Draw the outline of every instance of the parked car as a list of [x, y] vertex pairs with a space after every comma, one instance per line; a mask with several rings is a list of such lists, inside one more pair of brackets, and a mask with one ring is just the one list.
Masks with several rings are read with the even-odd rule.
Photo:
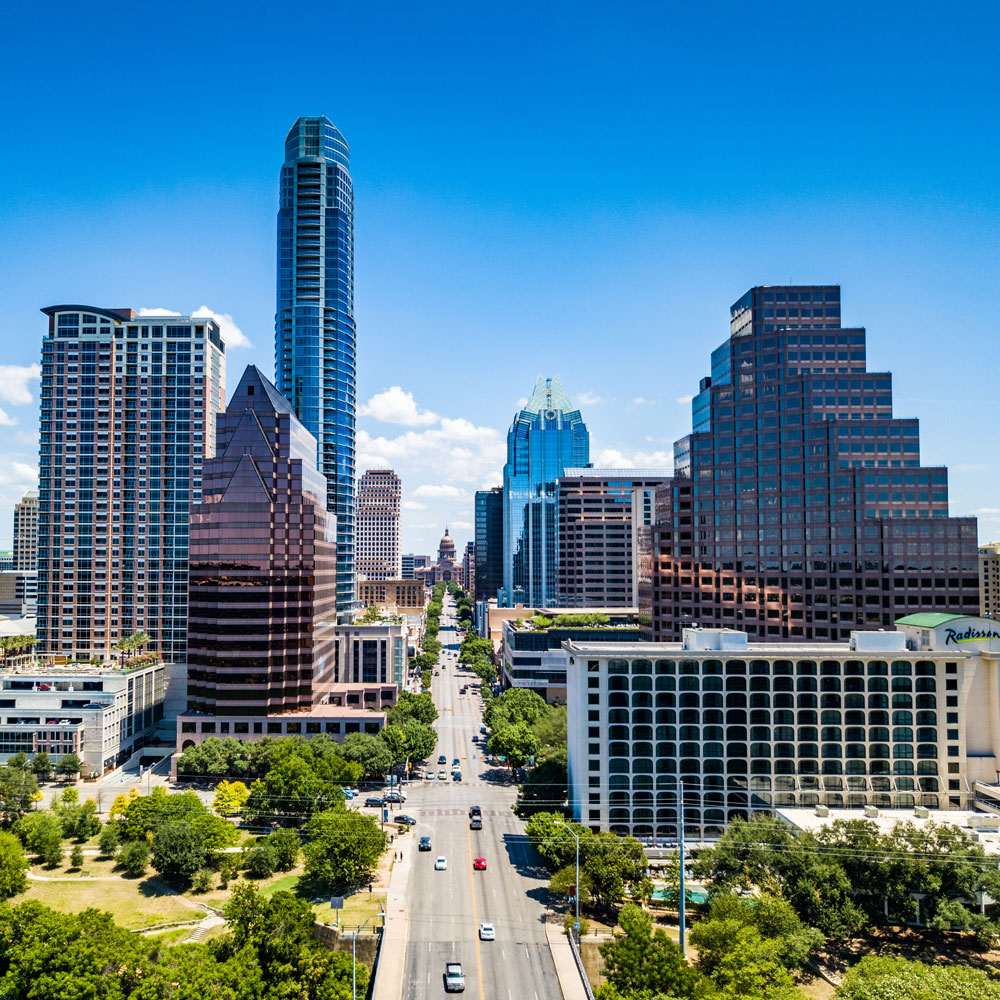
[[397, 824], [403, 824], [412, 826], [416, 824], [416, 821], [414, 817], [404, 814], [395, 815], [393, 821]]
[[462, 992], [465, 988], [465, 984], [464, 975], [461, 963], [446, 963], [444, 977], [444, 986], [446, 992]]
[[385, 800], [380, 797], [367, 797], [364, 803], [366, 807], [375, 807], [380, 808], [385, 806]]
[[430, 851], [432, 848], [432, 844], [430, 836], [423, 836], [419, 838], [418, 847], [418, 851]]
[[485, 726], [481, 726], [479, 730], [480, 734], [485, 734], [487, 733], [487, 729]]
[[481, 923], [479, 927], [479, 936], [482, 941], [495, 941], [495, 929], [493, 923]]
[[475, 859], [473, 864], [474, 870], [487, 870], [487, 863], [484, 857], [479, 857]]
[[447, 864], [446, 857], [440, 856], [436, 859], [434, 867], [436, 871], [443, 871], [447, 870]]
[[407, 795], [405, 791], [390, 791], [384, 797], [386, 802], [393, 803], [405, 803]]

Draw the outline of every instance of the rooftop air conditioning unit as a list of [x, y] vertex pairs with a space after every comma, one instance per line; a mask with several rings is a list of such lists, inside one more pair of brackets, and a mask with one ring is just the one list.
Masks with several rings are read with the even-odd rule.
[[864, 806], [864, 813], [867, 818], [876, 818], [879, 816], [879, 812], [877, 808], [873, 806]]

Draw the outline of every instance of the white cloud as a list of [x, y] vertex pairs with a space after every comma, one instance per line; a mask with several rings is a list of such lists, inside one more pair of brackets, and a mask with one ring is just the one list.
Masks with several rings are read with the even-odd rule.
[[583, 405], [597, 405], [603, 402], [608, 402], [613, 401], [605, 397], [603, 397], [595, 393], [587, 392], [582, 392], [577, 397], [577, 402]]
[[632, 401], [635, 406], [649, 405], [651, 406], [656, 404], [656, 400], [652, 400], [641, 396], [636, 396]]
[[996, 507], [983, 507], [973, 511], [973, 515], [992, 520], [999, 516], [1000, 516], [1000, 508]]
[[0, 407], [0, 426], [13, 426], [17, 424], [17, 420], [9, 415]]
[[221, 337], [228, 348], [249, 348], [253, 345], [228, 313], [218, 313], [210, 309], [206, 304], [197, 309], [191, 314], [193, 318], [211, 318], [219, 325]]
[[426, 505], [418, 501], [410, 500], [405, 500], [402, 505], [403, 509], [407, 510], [416, 511], [427, 509]]
[[[190, 314], [192, 318], [211, 318], [219, 325], [221, 337], [228, 348], [248, 348], [253, 345], [228, 313], [218, 313], [211, 309], [207, 305], [203, 305]], [[181, 316], [180, 312], [159, 307], [141, 308], [137, 311], [139, 316]]]
[[472, 531], [475, 525], [471, 522], [463, 520], [456, 520], [449, 523], [449, 528], [455, 530]]
[[676, 398], [676, 402], [680, 405], [687, 405], [691, 403], [694, 397], [693, 393], [687, 395], [683, 395]]
[[20, 365], [0, 365], [0, 399], [14, 406], [27, 405], [33, 403], [33, 396], [28, 386], [29, 382], [39, 379], [41, 375], [41, 366], [36, 363], [24, 366]]
[[424, 484], [417, 487], [414, 491], [415, 496], [432, 499], [471, 502], [472, 498], [470, 494], [450, 484]]
[[617, 449], [603, 449], [595, 460], [595, 465], [600, 468], [609, 468], [618, 469], [633, 468], [672, 469], [672, 455], [665, 450], [657, 450], [650, 452], [635, 452], [628, 455]]
[[38, 474], [37, 469], [25, 462], [14, 460], [8, 464], [0, 467], [0, 485], [4, 486], [13, 485], [28, 488], [36, 486], [38, 481]]
[[359, 416], [367, 416], [384, 423], [392, 423], [407, 426], [421, 426], [435, 424], [439, 419], [438, 415], [430, 411], [420, 409], [411, 392], [404, 391], [401, 386], [396, 385], [373, 396], [358, 409]]

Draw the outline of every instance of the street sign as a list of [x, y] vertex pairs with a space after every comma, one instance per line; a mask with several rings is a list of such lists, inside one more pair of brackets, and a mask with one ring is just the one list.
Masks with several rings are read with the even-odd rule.
[[344, 908], [344, 897], [331, 897], [330, 904], [332, 910], [340, 910]]
[[383, 821], [388, 821], [389, 817], [389, 813], [388, 809], [383, 809], [383, 815], [382, 817]]

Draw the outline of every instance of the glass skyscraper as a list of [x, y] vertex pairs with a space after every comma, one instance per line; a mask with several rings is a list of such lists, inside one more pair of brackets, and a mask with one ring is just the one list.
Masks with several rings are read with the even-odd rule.
[[275, 347], [276, 386], [291, 403], [299, 420], [318, 440], [318, 464], [327, 481], [327, 510], [337, 521], [337, 609], [339, 618], [346, 619], [354, 601], [355, 378], [356, 356], [353, 299], [353, 188], [349, 167], [349, 146], [339, 131], [326, 117], [301, 117], [294, 124], [285, 140], [285, 159], [281, 171], [278, 223], [278, 278]]
[[503, 477], [503, 600], [506, 607], [521, 603], [536, 607], [549, 605], [554, 601], [557, 587], [557, 531], [556, 498], [558, 481], [567, 468], [589, 466], [589, 431], [557, 377], [547, 379], [539, 374], [531, 397], [515, 417], [507, 437], [507, 457]]

